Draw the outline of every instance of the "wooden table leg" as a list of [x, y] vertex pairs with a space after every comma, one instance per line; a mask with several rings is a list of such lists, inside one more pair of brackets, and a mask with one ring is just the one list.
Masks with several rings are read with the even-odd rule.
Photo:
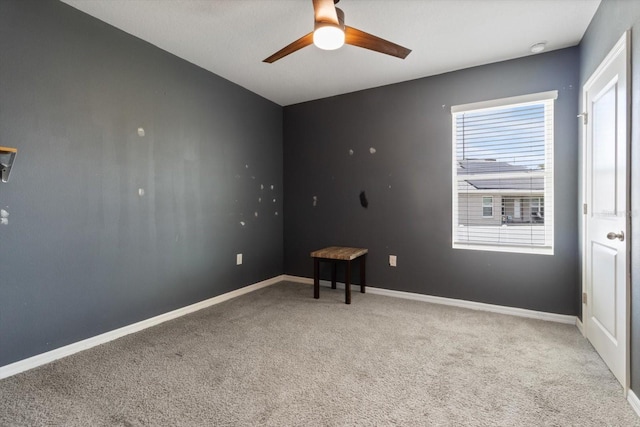
[[332, 268], [332, 274], [331, 278], [332, 282], [332, 289], [336, 289], [336, 264], [338, 264], [334, 261], [331, 262]]
[[314, 258], [314, 297], [315, 299], [319, 299], [319, 260], [318, 258]]
[[366, 260], [367, 254], [365, 254], [361, 257], [360, 264], [360, 282], [361, 280], [360, 289], [361, 293], [365, 293], [366, 281]]
[[346, 269], [345, 290], [345, 303], [347, 304], [351, 304], [351, 290], [350, 286], [351, 272], [351, 261], [349, 260], [347, 261], [346, 262]]

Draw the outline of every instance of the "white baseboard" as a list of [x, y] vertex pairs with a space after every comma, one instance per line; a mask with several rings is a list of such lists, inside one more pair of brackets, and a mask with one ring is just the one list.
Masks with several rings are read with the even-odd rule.
[[579, 330], [582, 335], [586, 337], [583, 323], [580, 319], [580, 318], [576, 316], [576, 323], [575, 321], [576, 326]]
[[[309, 278], [298, 276], [288, 275], [284, 275], [283, 278], [284, 281], [288, 281], [298, 283], [305, 284], [309, 284], [313, 285], [315, 283], [314, 282], [313, 278]], [[322, 280], [320, 281], [321, 285], [324, 285], [331, 282], [323, 281]], [[336, 285], [342, 285], [343, 289], [344, 288], [344, 284], [339, 283]]]
[[638, 416], [640, 416], [640, 400], [637, 396], [633, 391], [634, 390], [628, 390], [627, 395], [627, 400]]
[[[0, 367], [0, 379], [6, 378], [96, 346], [194, 312], [251, 292], [283, 281], [287, 281], [305, 284], [313, 284], [313, 279], [303, 277], [287, 275], [281, 275], [209, 299], [123, 327], [25, 359]], [[367, 292], [374, 294], [466, 308], [569, 324], [575, 324], [582, 332], [582, 323], [574, 316], [556, 314], [468, 301], [385, 289], [367, 286]], [[640, 401], [630, 390], [629, 395], [629, 402], [640, 415]], [[330, 287], [330, 282], [321, 280], [321, 285]], [[337, 288], [344, 289], [344, 283], [337, 283]]]
[[[566, 324], [577, 325], [577, 316], [550, 313], [511, 307], [476, 302], [464, 300], [419, 294], [373, 287], [367, 285], [367, 291], [368, 293], [438, 304], [465, 308], [503, 314], [549, 321]], [[313, 284], [313, 279], [309, 278], [288, 275], [284, 275], [283, 280], [306, 284]], [[330, 286], [330, 282], [321, 280], [320, 283], [324, 286]], [[344, 283], [337, 282], [337, 287], [344, 290]]]
[[126, 326], [80, 341], [43, 353], [0, 367], [0, 380], [79, 352], [108, 342], [162, 323], [194, 312], [231, 299], [286, 280], [285, 276], [281, 275], [227, 293], [178, 309]]

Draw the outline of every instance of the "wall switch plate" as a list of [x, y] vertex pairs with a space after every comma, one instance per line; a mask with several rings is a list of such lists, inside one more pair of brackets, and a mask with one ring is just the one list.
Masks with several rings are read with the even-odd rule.
[[389, 265], [393, 267], [396, 267], [397, 265], [397, 256], [395, 255], [390, 255], [389, 258]]
[[242, 253], [240, 253], [236, 255], [236, 263], [237, 265], [241, 265], [243, 262], [243, 257]]

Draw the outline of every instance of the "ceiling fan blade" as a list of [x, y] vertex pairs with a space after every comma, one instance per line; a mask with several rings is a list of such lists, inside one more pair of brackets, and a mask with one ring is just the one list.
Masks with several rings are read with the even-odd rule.
[[268, 63], [272, 63], [292, 53], [309, 45], [313, 43], [313, 32], [311, 32], [288, 45], [282, 49], [262, 61]]
[[315, 22], [324, 22], [339, 25], [338, 17], [334, 3], [334, 0], [313, 0], [314, 13], [315, 17]]
[[345, 43], [355, 46], [371, 50], [404, 59], [411, 51], [411, 50], [399, 45], [349, 26], [345, 26]]

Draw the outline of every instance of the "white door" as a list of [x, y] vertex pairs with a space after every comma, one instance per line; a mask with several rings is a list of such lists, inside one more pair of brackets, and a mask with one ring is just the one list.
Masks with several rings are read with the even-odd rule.
[[628, 387], [627, 351], [628, 335], [628, 223], [627, 210], [628, 202], [627, 153], [628, 149], [627, 84], [628, 53], [627, 46], [628, 34], [625, 34], [593, 75], [584, 86], [585, 125], [585, 199], [586, 205], [584, 247], [584, 289], [586, 293], [586, 303], [583, 307], [583, 318], [586, 336], [627, 392]]

